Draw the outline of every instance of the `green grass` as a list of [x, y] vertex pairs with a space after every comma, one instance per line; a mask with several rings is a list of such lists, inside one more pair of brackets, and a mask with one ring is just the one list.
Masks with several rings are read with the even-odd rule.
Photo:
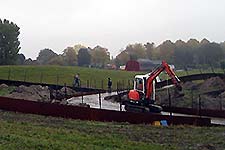
[[43, 149], [47, 150], [54, 149], [58, 150], [69, 149], [122, 149], [143, 150], [147, 149], [160, 150], [175, 150], [198, 149], [204, 149], [204, 147], [212, 147], [218, 150], [222, 150], [225, 146], [224, 136], [225, 127], [204, 127], [182, 126], [158, 127], [143, 124], [139, 125], [134, 125], [126, 123], [109, 123], [103, 122], [83, 121], [41, 116], [9, 112], [0, 112], [0, 149], [7, 149], [11, 150], [18, 149], [38, 149], [42, 150]]
[[130, 83], [130, 87], [132, 84], [132, 80], [137, 72], [131, 72], [115, 70], [108, 70], [89, 68], [80, 67], [74, 66], [76, 67], [62, 66], [0, 66], [0, 79], [7, 79], [21, 81], [33, 82], [42, 83], [58, 84], [62, 85], [65, 83], [68, 85], [72, 85], [73, 81], [73, 78], [76, 73], [80, 74], [81, 83], [83, 87], [87, 87], [100, 88], [102, 87], [106, 89], [107, 85], [107, 80], [109, 76], [112, 79], [113, 83], [113, 89], [116, 89], [118, 81], [121, 87], [124, 83], [124, 88], [126, 88]]
[[[103, 88], [102, 87], [107, 90], [107, 78], [109, 77], [112, 79], [113, 83], [113, 89], [117, 89], [117, 82], [120, 88], [122, 88], [132, 87], [132, 81], [135, 75], [138, 74], [144, 74], [146, 73], [134, 72], [130, 72], [118, 70], [109, 70], [89, 68], [80, 67], [74, 66], [75, 67], [65, 66], [0, 66], [0, 79], [8, 79], [12, 80], [32, 82], [43, 83], [58, 84], [62, 85], [65, 83], [68, 85], [72, 85], [73, 81], [73, 76], [77, 73], [81, 74], [80, 75], [81, 83], [83, 87]], [[183, 71], [176, 72], [177, 76], [181, 76], [193, 74], [199, 74], [200, 70], [195, 69], [187, 72]], [[162, 80], [163, 79], [168, 79], [169, 77], [163, 73], [161, 75]], [[212, 73], [212, 70], [202, 70], [202, 73]], [[219, 69], [215, 69], [214, 71], [218, 73], [223, 73], [223, 70]]]

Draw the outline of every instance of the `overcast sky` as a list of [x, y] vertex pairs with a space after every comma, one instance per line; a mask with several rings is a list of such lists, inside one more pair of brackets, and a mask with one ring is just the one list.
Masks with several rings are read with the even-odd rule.
[[49, 48], [58, 53], [62, 53], [62, 50], [69, 46], [72, 46], [79, 43], [91, 47], [98, 45], [108, 48], [111, 54], [115, 56], [121, 49], [126, 47], [127, 44], [139, 42], [144, 43], [149, 42], [153, 42], [157, 45], [163, 41], [169, 39], [173, 41], [180, 39], [186, 41], [190, 38], [195, 38], [199, 40], [206, 38], [211, 41], [220, 42], [225, 41], [225, 0], [62, 0], [0, 0], [0, 18], [12, 21], [18, 25], [21, 33], [19, 37], [21, 44], [21, 51], [26, 57], [30, 57], [36, 59], [39, 51], [44, 48]]

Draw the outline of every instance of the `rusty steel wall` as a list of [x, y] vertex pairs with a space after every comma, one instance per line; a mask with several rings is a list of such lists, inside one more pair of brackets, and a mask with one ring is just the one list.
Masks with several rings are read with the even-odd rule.
[[210, 126], [212, 121], [208, 118], [192, 117], [172, 116], [164, 115], [160, 115], [144, 113], [137, 113], [127, 112], [108, 110], [89, 108], [74, 106], [63, 105], [47, 103], [31, 101], [16, 99], [8, 98], [4, 97], [0, 97], [0, 109], [11, 111], [36, 114], [43, 115], [58, 117], [70, 118], [77, 119], [85, 120], [104, 121], [127, 122], [137, 124], [144, 123], [148, 124], [153, 123], [153, 121], [167, 120], [169, 124], [179, 125], [181, 124], [185, 124], [203, 126]]
[[216, 110], [202, 109], [198, 110], [200, 109], [185, 108], [179, 107], [175, 107], [163, 106], [163, 111], [168, 112], [178, 113], [192, 115], [206, 116], [213, 117], [221, 118], [225, 118], [225, 110]]

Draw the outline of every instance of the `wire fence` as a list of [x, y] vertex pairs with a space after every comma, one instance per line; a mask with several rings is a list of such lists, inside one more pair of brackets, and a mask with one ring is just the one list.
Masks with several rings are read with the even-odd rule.
[[[59, 72], [54, 74], [47, 71], [34, 71], [35, 69], [31, 70], [26, 68], [17, 68], [8, 66], [0, 69], [0, 79], [11, 80], [27, 82], [42, 83], [54, 84], [59, 85], [63, 85], [65, 84], [71, 86], [73, 85], [74, 76], [73, 74], [69, 74], [61, 73]], [[215, 73], [225, 73], [225, 70], [221, 68], [212, 68], [214, 67], [202, 69], [201, 68], [197, 69], [190, 69], [185, 67], [184, 69], [177, 70], [175, 71], [178, 76], [185, 76], [194, 74]], [[80, 86], [83, 87], [99, 89], [103, 89], [107, 90], [108, 89], [107, 78], [104, 80], [92, 78], [85, 78], [85, 79], [81, 77], [80, 80]], [[126, 79], [128, 78], [124, 79], [116, 79], [112, 80], [113, 84], [112, 85], [112, 90], [114, 90], [121, 89], [119, 90], [127, 89], [131, 89], [133, 86], [133, 80], [132, 78]], [[163, 72], [160, 76], [161, 79], [164, 80], [168, 79], [169, 77]], [[143, 74], [145, 74], [144, 71]], [[139, 74], [141, 73], [136, 73]]]
[[[73, 86], [74, 82], [74, 75], [72, 74], [68, 74], [68, 75], [60, 73], [54, 74], [50, 74], [47, 72], [38, 72], [30, 71], [27, 69], [15, 69], [10, 68], [6, 69], [0, 69], [0, 79], [18, 81], [36, 83], [43, 83], [59, 85], [63, 85], [65, 84], [69, 86]], [[99, 79], [95, 79], [90, 77], [89, 79], [84, 79], [81, 77], [79, 82], [80, 84], [79, 88], [80, 87], [90, 88], [99, 89], [103, 89], [108, 90], [108, 79], [106, 78], [105, 80]], [[133, 87], [133, 79], [122, 79], [118, 80], [114, 80], [111, 88], [113, 90], [117, 90], [117, 89], [121, 90], [125, 89], [129, 89]]]

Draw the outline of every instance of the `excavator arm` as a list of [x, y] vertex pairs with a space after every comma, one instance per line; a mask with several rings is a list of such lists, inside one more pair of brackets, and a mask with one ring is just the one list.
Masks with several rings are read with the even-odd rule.
[[170, 67], [165, 61], [162, 61], [162, 64], [154, 70], [149, 74], [149, 78], [147, 79], [147, 83], [146, 88], [147, 86], [146, 92], [146, 96], [145, 94], [146, 99], [150, 99], [154, 86], [153, 88], [153, 80], [155, 80], [155, 79], [161, 72], [166, 71], [166, 72], [170, 77], [173, 83], [180, 92], [182, 89], [182, 88], [179, 83], [180, 83], [180, 81], [177, 76], [176, 76], [174, 72]]

